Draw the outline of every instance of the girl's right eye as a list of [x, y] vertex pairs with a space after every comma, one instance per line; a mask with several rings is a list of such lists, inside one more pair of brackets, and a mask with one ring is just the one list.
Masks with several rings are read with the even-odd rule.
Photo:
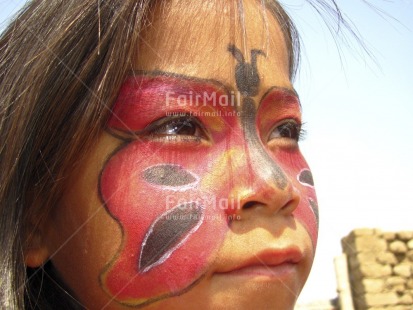
[[168, 139], [194, 139], [192, 140], [208, 139], [206, 131], [202, 125], [199, 120], [189, 115], [182, 116], [166, 117], [158, 120], [151, 124], [146, 128], [148, 133], [152, 135], [160, 137], [164, 137]]

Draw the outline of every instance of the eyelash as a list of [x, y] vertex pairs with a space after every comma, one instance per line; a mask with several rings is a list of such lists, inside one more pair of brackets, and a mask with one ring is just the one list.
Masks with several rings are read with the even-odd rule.
[[[270, 133], [268, 140], [269, 141], [271, 141], [277, 139], [286, 139], [293, 140], [297, 143], [305, 138], [306, 131], [303, 128], [303, 124], [298, 123], [294, 120], [290, 119], [285, 121], [281, 124], [276, 126]], [[272, 137], [272, 136], [277, 129], [279, 130], [279, 136], [277, 137]]]
[[199, 120], [189, 115], [181, 115], [183, 116], [166, 117], [154, 122], [147, 127], [148, 134], [159, 137], [160, 136], [168, 140], [192, 140], [199, 141], [202, 139], [208, 139], [208, 136], [204, 127]]
[[[183, 115], [179, 116], [167, 117], [158, 120], [151, 124], [146, 128], [147, 132], [154, 137], [161, 137], [166, 140], [171, 141], [189, 140], [198, 141], [202, 139], [208, 140], [209, 137], [205, 128], [199, 120], [189, 115]], [[306, 132], [303, 128], [304, 124], [297, 123], [295, 120], [289, 119], [278, 125], [271, 131], [268, 140], [268, 142], [280, 139], [294, 140], [294, 143], [297, 143], [305, 138]], [[276, 137], [271, 137], [278, 130], [280, 135]], [[184, 130], [184, 133], [180, 132]]]

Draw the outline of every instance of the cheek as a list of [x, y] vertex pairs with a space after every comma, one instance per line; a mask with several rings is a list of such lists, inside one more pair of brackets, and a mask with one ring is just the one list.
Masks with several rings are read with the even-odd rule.
[[103, 169], [100, 180], [100, 194], [107, 210], [119, 223], [122, 229], [122, 244], [120, 250], [101, 274], [101, 281], [106, 291], [121, 303], [128, 305], [141, 305], [184, 292], [202, 278], [214, 258], [228, 228], [227, 220], [222, 211], [212, 206], [209, 197], [220, 195], [211, 186], [203, 188], [201, 180], [205, 178], [208, 169], [207, 165], [217, 154], [206, 153], [202, 146], [189, 146], [180, 148], [179, 155], [167, 145], [160, 145], [153, 142], [132, 142], [114, 153]]
[[295, 217], [304, 225], [310, 236], [314, 247], [316, 247], [317, 241], [319, 222], [319, 217], [317, 199], [312, 175], [307, 163], [302, 155], [299, 151], [287, 152], [280, 151], [272, 155], [274, 159], [280, 164], [283, 170], [296, 188], [300, 191], [300, 202], [294, 213]]

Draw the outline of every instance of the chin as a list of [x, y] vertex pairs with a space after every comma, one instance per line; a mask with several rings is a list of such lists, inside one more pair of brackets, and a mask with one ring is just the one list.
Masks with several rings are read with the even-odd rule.
[[256, 282], [254, 283], [247, 283], [243, 286], [230, 289], [217, 293], [211, 301], [211, 305], [210, 309], [226, 309], [230, 310], [241, 309], [264, 309], [293, 310], [299, 293], [301, 290], [294, 287], [290, 287], [283, 283]]

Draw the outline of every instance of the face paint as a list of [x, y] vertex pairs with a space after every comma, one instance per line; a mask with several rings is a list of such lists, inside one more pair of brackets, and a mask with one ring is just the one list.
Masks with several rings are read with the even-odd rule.
[[[268, 187], [274, 184], [281, 190], [286, 190], [287, 182], [287, 178], [283, 171], [287, 171], [287, 175], [291, 176], [298, 175], [299, 185], [311, 186], [312, 190], [305, 190], [300, 186], [301, 199], [300, 204], [294, 212], [295, 216], [302, 222], [307, 229], [311, 237], [314, 247], [316, 246], [318, 230], [318, 211], [313, 184], [312, 176], [303, 157], [297, 148], [293, 149], [278, 148], [275, 152], [267, 152], [257, 131], [256, 123], [261, 124], [260, 120], [265, 119], [265, 115], [277, 115], [282, 121], [288, 117], [281, 118], [283, 113], [293, 113], [290, 111], [297, 111], [297, 105], [294, 109], [284, 107], [271, 113], [271, 111], [276, 105], [277, 99], [280, 104], [280, 98], [284, 104], [291, 97], [292, 90], [284, 91], [268, 91], [261, 100], [258, 109], [260, 115], [257, 119], [256, 105], [252, 96], [257, 96], [260, 81], [256, 61], [256, 54], [266, 55], [258, 50], [251, 50], [251, 64], [246, 63], [241, 51], [233, 45], [230, 45], [228, 49], [236, 59], [238, 63], [235, 72], [236, 83], [239, 90], [243, 95], [241, 111], [241, 121], [246, 141], [248, 145], [248, 153], [250, 157], [251, 167], [254, 171], [259, 171], [258, 175], [268, 183]], [[301, 174], [296, 171], [296, 167], [301, 167]], [[292, 115], [292, 117], [297, 119], [297, 115]], [[293, 104], [298, 102], [293, 99]]]
[[197, 182], [197, 178], [188, 171], [184, 170], [181, 166], [162, 164], [151, 167], [149, 167], [143, 171], [143, 179], [149, 183], [156, 185], [160, 185], [169, 188], [174, 189], [172, 188], [181, 189], [192, 185]]
[[[310, 170], [308, 169], [304, 169], [298, 174], [297, 178], [298, 180], [301, 184], [314, 190], [314, 182], [312, 174]], [[318, 205], [316, 200], [315, 200], [315, 194], [314, 192], [310, 193], [310, 197], [308, 200], [316, 219], [317, 229], [319, 226], [319, 220]], [[313, 197], [314, 197], [314, 198], [310, 198]]]
[[245, 138], [248, 144], [248, 151], [252, 165], [251, 169], [252, 169], [261, 176], [260, 177], [267, 181], [275, 183], [278, 188], [283, 189], [286, 187], [287, 183], [286, 177], [281, 169], [265, 150], [263, 145], [258, 135], [255, 124], [256, 120], [256, 110], [253, 98], [247, 97], [243, 99], [242, 104], [241, 121], [243, 126]]
[[[214, 100], [228, 94], [221, 84], [193, 79], [161, 76], [135, 76], [126, 81], [119, 95], [108, 130], [118, 137], [125, 137], [125, 144], [113, 153], [102, 170], [100, 181], [100, 192], [102, 200], [111, 216], [118, 221], [123, 233], [123, 241], [118, 253], [101, 273], [101, 282], [106, 291], [120, 303], [133, 306], [144, 306], [159, 300], [184, 293], [201, 279], [212, 262], [228, 228], [228, 218], [225, 209], [219, 209], [210, 197], [223, 197], [225, 191], [219, 186], [220, 178], [215, 167], [215, 161], [228, 145], [226, 141], [230, 130], [238, 126], [234, 116], [228, 112], [231, 107], [214, 105]], [[171, 119], [170, 112], [178, 112], [183, 116], [198, 112], [199, 118], [215, 142], [214, 147], [198, 138], [187, 136], [178, 137], [161, 134], [152, 135], [150, 130], [160, 132], [152, 125], [162, 118]], [[204, 95], [210, 100], [199, 106], [191, 104], [189, 99], [179, 102], [177, 98], [183, 95]], [[160, 122], [160, 129], [171, 128]], [[212, 184], [201, 181], [206, 179], [211, 180]], [[165, 102], [167, 92], [169, 103]], [[215, 92], [216, 98], [210, 93]]]
[[[317, 237], [317, 230], [315, 210], [316, 201], [313, 188], [301, 184], [299, 173], [308, 168], [298, 148], [279, 148], [271, 150], [261, 135], [289, 113], [297, 114], [297, 98], [287, 91], [269, 91], [261, 101], [257, 111], [253, 97], [258, 93], [259, 79], [256, 63], [256, 56], [263, 53], [258, 50], [251, 52], [251, 63], [246, 63], [239, 50], [234, 47], [228, 49], [237, 60], [236, 83], [243, 95], [238, 118], [234, 112], [236, 106], [218, 104], [223, 96], [231, 96], [223, 85], [215, 81], [158, 73], [131, 77], [124, 83], [108, 124], [108, 132], [125, 140], [124, 144], [110, 156], [102, 171], [100, 179], [100, 195], [110, 215], [119, 222], [123, 233], [122, 244], [117, 255], [109, 262], [101, 275], [101, 282], [107, 293], [120, 303], [132, 306], [144, 306], [165, 298], [185, 293], [200, 281], [212, 263], [229, 227], [233, 215], [240, 207], [235, 201], [228, 203], [231, 192], [238, 184], [249, 185], [257, 177], [284, 191], [289, 181], [299, 188], [302, 198], [294, 215], [308, 230], [314, 245]], [[196, 119], [207, 130], [207, 139], [194, 133], [180, 137], [174, 130], [181, 130], [176, 124], [182, 124], [193, 119], [196, 114]], [[302, 182], [309, 182], [309, 175], [300, 177]], [[226, 205], [220, 208], [216, 201], [227, 201]], [[266, 116], [277, 114], [280, 120], [274, 120]], [[184, 117], [185, 122], [176, 122], [176, 117]], [[172, 128], [173, 135], [164, 134]], [[277, 96], [284, 99], [274, 102]], [[293, 102], [284, 98], [295, 98]], [[175, 120], [171, 126], [170, 119]]]
[[[285, 145], [282, 147], [269, 147], [268, 150], [273, 161], [278, 163], [280, 167], [289, 178], [293, 185], [300, 193], [300, 202], [293, 214], [304, 226], [307, 230], [312, 240], [313, 246], [316, 248], [318, 232], [318, 210], [313, 178], [306, 162], [298, 147], [297, 143], [295, 142], [290, 145]], [[262, 98], [259, 107], [257, 115], [257, 122], [260, 126], [263, 132], [269, 132], [274, 125], [272, 125], [284, 120], [289, 120], [299, 123], [300, 115], [296, 112], [300, 110], [299, 103], [295, 94], [291, 90], [275, 87], [269, 90]], [[271, 115], [277, 115], [277, 119], [271, 119]]]
[[[108, 129], [131, 133], [136, 133], [142, 131], [146, 126], [163, 117], [167, 116], [192, 115], [207, 118], [211, 121], [215, 121], [214, 124], [209, 123], [212, 130], [226, 134], [223, 130], [225, 126], [231, 126], [234, 122], [234, 118], [224, 116], [234, 116], [234, 109], [237, 103], [235, 95], [228, 92], [225, 86], [217, 81], [196, 79], [172, 74], [164, 75], [154, 72], [154, 75], [146, 76], [145, 75], [132, 77], [126, 80], [123, 85], [118, 96], [114, 112], [108, 123]], [[219, 114], [223, 115], [224, 119], [216, 118], [214, 114]]]
[[317, 228], [319, 227], [319, 216], [318, 205], [316, 201], [310, 198], [309, 197], [309, 202], [312, 209], [316, 218]]
[[143, 273], [147, 272], [154, 267], [164, 262], [177, 248], [184, 243], [189, 236], [191, 234], [197, 230], [202, 222], [203, 216], [203, 207], [194, 202], [179, 205], [161, 215], [158, 219], [156, 219], [150, 227], [143, 241], [139, 261], [139, 271]]
[[251, 50], [251, 63], [246, 63], [242, 52], [232, 44], [228, 46], [228, 51], [231, 52], [234, 57], [238, 63], [235, 68], [235, 75], [237, 88], [243, 96], [247, 96], [252, 97], [258, 94], [258, 89], [260, 81], [258, 73], [257, 64], [257, 56], [260, 55], [266, 56], [261, 50]]
[[260, 50], [251, 50], [251, 63], [246, 63], [243, 55], [240, 50], [233, 45], [229, 45], [228, 50], [238, 62], [235, 69], [236, 84], [239, 91], [245, 96], [242, 100], [241, 113], [241, 121], [246, 142], [249, 144], [248, 149], [249, 154], [252, 165], [251, 169], [260, 173], [262, 178], [268, 179], [268, 168], [270, 171], [270, 178], [274, 179], [277, 187], [283, 189], [286, 185], [286, 180], [284, 174], [274, 161], [269, 156], [267, 152], [263, 149], [263, 145], [259, 137], [255, 126], [256, 116], [256, 110], [254, 100], [250, 97], [257, 95], [260, 82], [257, 65], [257, 55], [266, 55]]
[[299, 173], [298, 178], [298, 180], [302, 185], [307, 186], [314, 187], [314, 183], [312, 174], [310, 170], [308, 169], [304, 169]]

